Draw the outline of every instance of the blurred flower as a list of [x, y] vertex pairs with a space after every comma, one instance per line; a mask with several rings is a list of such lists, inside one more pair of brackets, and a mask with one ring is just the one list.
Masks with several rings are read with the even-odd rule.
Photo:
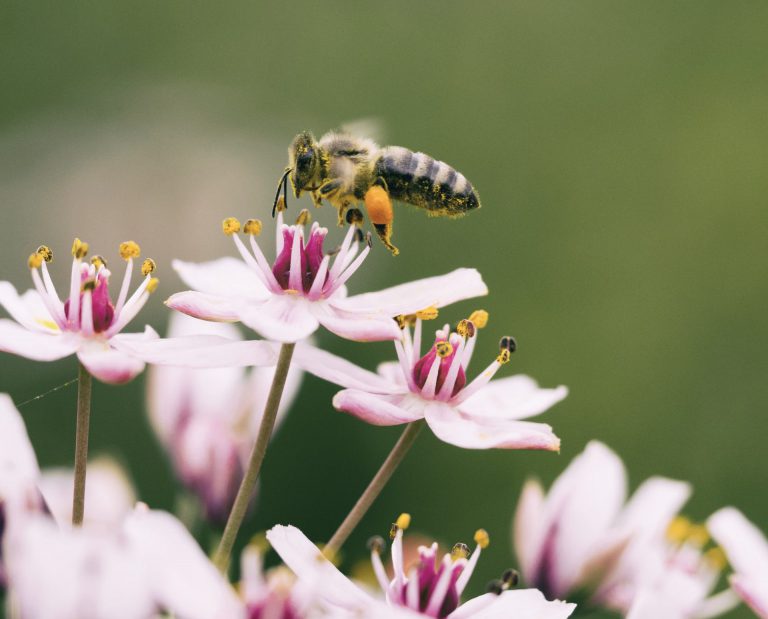
[[512, 591], [507, 589], [514, 584], [514, 574], [510, 571], [492, 585], [490, 592], [460, 604], [460, 597], [470, 578], [483, 548], [488, 544], [488, 534], [481, 530], [476, 533], [477, 548], [470, 558], [468, 548], [463, 544], [458, 544], [438, 562], [437, 545], [420, 548], [420, 563], [406, 570], [403, 562], [402, 545], [403, 531], [411, 519], [404, 513], [393, 527], [392, 559], [394, 568], [394, 578], [390, 581], [386, 574], [380, 556], [383, 545], [381, 538], [374, 538], [371, 543], [372, 561], [386, 601], [373, 597], [342, 574], [300, 530], [294, 527], [278, 525], [268, 532], [267, 538], [286, 564], [295, 572], [299, 579], [315, 590], [329, 605], [347, 613], [336, 616], [397, 617], [401, 618], [426, 616], [455, 619], [471, 617], [478, 619], [490, 619], [494, 617], [535, 617], [539, 619], [558, 619], [568, 617], [575, 608], [574, 604], [547, 601], [540, 592], [533, 590]]
[[515, 545], [525, 581], [552, 596], [563, 597], [579, 592], [588, 596], [589, 604], [613, 609], [625, 613], [631, 608], [637, 617], [643, 607], [653, 614], [661, 605], [681, 616], [715, 616], [731, 603], [723, 596], [707, 597], [717, 583], [722, 565], [719, 549], [704, 550], [708, 540], [707, 529], [676, 516], [692, 491], [688, 483], [659, 477], [647, 479], [625, 504], [627, 489], [626, 472], [619, 457], [601, 442], [593, 441], [563, 472], [546, 495], [537, 480], [526, 482], [519, 501], [513, 527]]
[[719, 510], [709, 518], [707, 525], [714, 538], [722, 547], [734, 571], [730, 579], [730, 583], [734, 590], [750, 607], [762, 619], [768, 618], [768, 541], [763, 533], [738, 510], [730, 507]]
[[354, 340], [395, 340], [401, 335], [391, 317], [431, 305], [441, 306], [462, 299], [487, 294], [487, 289], [476, 270], [460, 269], [441, 277], [430, 278], [368, 294], [347, 297], [345, 284], [371, 251], [369, 242], [358, 255], [361, 243], [359, 228], [351, 224], [331, 266], [332, 253], [323, 253], [323, 242], [328, 231], [314, 222], [305, 241], [305, 226], [309, 212], [302, 211], [296, 225], [284, 226], [282, 209], [277, 216], [277, 256], [273, 264], [269, 263], [255, 239], [261, 230], [261, 222], [249, 219], [241, 229], [250, 236], [250, 252], [237, 235], [241, 228], [240, 222], [232, 217], [223, 221], [224, 232], [232, 237], [243, 260], [225, 258], [199, 264], [175, 261], [174, 268], [193, 290], [175, 294], [166, 302], [169, 307], [198, 318], [216, 321], [241, 321], [267, 339], [283, 342], [296, 342], [309, 336], [321, 325], [342, 337]]
[[47, 263], [52, 261], [53, 253], [47, 246], [41, 246], [28, 260], [35, 289], [20, 296], [9, 282], [0, 282], [0, 303], [16, 322], [6, 319], [0, 320], [0, 350], [23, 356], [34, 360], [51, 361], [75, 354], [91, 374], [104, 382], [117, 384], [129, 381], [143, 370], [144, 362], [117, 349], [116, 344], [123, 340], [154, 338], [156, 334], [148, 326], [144, 334], [120, 334], [121, 330], [135, 317], [157, 285], [157, 280], [152, 277], [156, 264], [150, 259], [145, 260], [141, 268], [144, 279], [138, 288], [129, 298], [128, 294], [134, 259], [139, 258], [139, 246], [131, 240], [120, 245], [120, 255], [127, 263], [125, 275], [116, 303], [112, 303], [108, 288], [111, 273], [100, 256], [94, 256], [89, 263], [82, 262], [88, 251], [88, 244], [75, 239], [72, 250], [73, 260], [68, 298], [62, 303], [47, 269]]
[[[149, 412], [153, 427], [170, 455], [175, 469], [183, 483], [200, 498], [207, 518], [219, 522], [226, 520], [238, 489], [260, 424], [269, 389], [274, 375], [274, 367], [254, 367], [250, 371], [237, 367], [214, 369], [195, 369], [158, 365], [150, 369], [148, 387]], [[233, 325], [200, 321], [174, 312], [171, 318], [167, 341], [179, 340], [193, 335], [219, 337], [235, 342], [241, 339], [238, 331]], [[289, 372], [278, 415], [282, 416], [290, 407], [299, 389], [302, 371], [293, 367]]]
[[[511, 337], [502, 338], [498, 356], [480, 375], [468, 384], [465, 373], [472, 356], [478, 331], [487, 321], [487, 313], [478, 310], [469, 320], [462, 320], [454, 333], [447, 325], [436, 333], [434, 344], [423, 357], [420, 351], [422, 321], [419, 313], [412, 317], [399, 317], [404, 327], [401, 340], [394, 342], [399, 361], [380, 364], [377, 375], [334, 355], [307, 345], [298, 349], [294, 360], [304, 369], [326, 380], [348, 388], [336, 394], [333, 400], [334, 407], [375, 425], [395, 425], [408, 423], [424, 418], [436, 436], [442, 440], [460, 447], [478, 449], [491, 448], [559, 450], [560, 442], [549, 425], [519, 420], [544, 412], [567, 395], [567, 388], [541, 389], [532, 378], [521, 375], [490, 381], [498, 369], [508, 361], [515, 344]], [[415, 321], [413, 340], [406, 322]], [[422, 313], [434, 315], [434, 307]]]

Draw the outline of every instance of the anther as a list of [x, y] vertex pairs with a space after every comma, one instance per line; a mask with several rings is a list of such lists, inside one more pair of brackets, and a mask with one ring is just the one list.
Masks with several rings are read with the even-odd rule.
[[155, 292], [158, 288], [159, 282], [158, 278], [151, 278], [147, 284], [146, 291], [151, 294]]
[[143, 261], [141, 268], [141, 272], [144, 277], [155, 271], [157, 267], [155, 262], [152, 258], [148, 258]]
[[403, 513], [397, 518], [396, 523], [397, 527], [403, 530], [405, 530], [409, 528], [411, 521], [411, 515], [407, 513]]
[[82, 242], [79, 238], [75, 238], [72, 247], [72, 255], [77, 259], [82, 259], [87, 255], [89, 247], [88, 243]]
[[456, 543], [452, 548], [450, 553], [452, 561], [456, 561], [460, 559], [466, 559], [469, 557], [470, 553], [469, 547], [463, 543]]
[[84, 291], [92, 291], [95, 289], [96, 281], [95, 279], [89, 279], [84, 282], [82, 287]]
[[704, 525], [698, 524], [693, 524], [688, 533], [687, 541], [692, 544], [698, 547], [702, 547], [708, 543], [710, 539], [709, 533]]
[[28, 261], [28, 265], [30, 269], [36, 269], [40, 268], [44, 260], [43, 256], [36, 252], [29, 256]]
[[517, 586], [519, 582], [519, 574], [515, 569], [509, 568], [502, 573], [501, 580], [507, 588]]
[[407, 322], [407, 317], [404, 315], [398, 315], [394, 317], [394, 319], [398, 325], [398, 327], [402, 330], [404, 330], [408, 323]]
[[303, 226], [311, 222], [311, 215], [308, 209], [302, 209], [299, 213], [296, 219], [296, 225]]
[[386, 547], [386, 543], [384, 539], [380, 536], [374, 536], [369, 538], [366, 545], [368, 550], [377, 554], [382, 554]]
[[517, 346], [515, 339], [510, 336], [503, 336], [499, 343], [499, 348], [500, 352], [496, 360], [499, 363], [503, 365], [509, 362], [511, 357], [511, 353], [516, 350]]
[[351, 225], [353, 224], [358, 226], [362, 225], [364, 219], [362, 211], [356, 208], [350, 208], [346, 214], [346, 220], [347, 224]]
[[483, 310], [476, 310], [470, 315], [469, 319], [477, 328], [481, 329], [485, 327], [488, 323], [489, 315], [487, 311]]
[[389, 536], [390, 540], [394, 540], [399, 529], [399, 528], [396, 523], [392, 523], [390, 527], [389, 534]]
[[415, 317], [424, 320], [433, 320], [437, 318], [439, 314], [439, 309], [435, 306], [430, 306], [428, 307], [416, 312]]
[[474, 540], [482, 550], [483, 549], [487, 548], [490, 542], [489, 536], [488, 532], [484, 529], [478, 529], [474, 535]]
[[719, 546], [708, 549], [704, 554], [704, 560], [715, 569], [722, 571], [727, 567], [728, 563], [727, 557], [723, 549]]
[[119, 251], [120, 257], [124, 260], [134, 259], [140, 257], [140, 249], [139, 245], [135, 241], [128, 241], [122, 242], [119, 246]]
[[262, 222], [258, 219], [248, 219], [245, 223], [243, 227], [243, 232], [250, 235], [257, 236], [261, 235], [262, 227]]
[[367, 232], [365, 236], [365, 241], [368, 248], [372, 248], [373, 245], [372, 240], [372, 236], [370, 232]]
[[53, 252], [47, 245], [42, 245], [37, 248], [36, 253], [42, 256], [43, 260], [48, 263], [52, 262], [53, 258]]
[[490, 581], [486, 587], [486, 592], [491, 593], [497, 595], [501, 595], [504, 591], [504, 583], [499, 579], [495, 579]]
[[237, 218], [233, 217], [228, 217], [222, 221], [222, 230], [226, 236], [231, 236], [239, 232], [241, 228], [240, 222]]
[[457, 324], [456, 331], [459, 335], [463, 337], [468, 338], [474, 337], [476, 331], [474, 323], [467, 319], [463, 319]]
[[446, 341], [436, 342], [435, 346], [436, 354], [441, 358], [445, 358], [449, 356], [453, 353], [453, 346], [448, 342]]
[[359, 243], [364, 241], [365, 237], [365, 236], [360, 228], [359, 227], [355, 229], [354, 237], [354, 241], [353, 242]]
[[96, 255], [90, 259], [90, 263], [98, 269], [102, 267], [106, 268], [107, 264], [105, 259], [102, 256]]
[[692, 525], [691, 521], [687, 518], [683, 516], [676, 516], [669, 524], [667, 528], [666, 535], [669, 540], [673, 542], [683, 542], [688, 535]]
[[275, 204], [275, 212], [281, 212], [287, 210], [287, 206], [285, 200], [283, 196], [280, 196]]

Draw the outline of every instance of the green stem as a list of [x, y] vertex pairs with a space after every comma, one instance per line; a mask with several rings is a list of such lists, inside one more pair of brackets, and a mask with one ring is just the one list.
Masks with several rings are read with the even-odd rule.
[[267, 448], [275, 423], [280, 402], [283, 392], [295, 345], [294, 343], [284, 343], [281, 347], [273, 380], [269, 393], [255, 443], [251, 453], [247, 469], [239, 488], [221, 539], [213, 559], [214, 563], [222, 573], [226, 573], [229, 563], [232, 550], [255, 489]]
[[73, 526], [79, 526], [83, 523], [85, 504], [86, 469], [88, 452], [89, 429], [91, 406], [92, 376], [82, 364], [79, 364], [75, 454], [74, 475], [74, 487], [72, 517]]
[[333, 557], [341, 548], [386, 485], [414, 443], [419, 433], [425, 424], [425, 420], [419, 420], [408, 424], [395, 445], [363, 493], [325, 547], [324, 554], [329, 557]]

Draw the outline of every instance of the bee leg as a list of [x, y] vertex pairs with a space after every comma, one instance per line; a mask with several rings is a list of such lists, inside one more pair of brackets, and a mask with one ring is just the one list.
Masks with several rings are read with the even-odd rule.
[[348, 209], [351, 205], [350, 203], [345, 201], [341, 203], [341, 204], [338, 208], [338, 212], [337, 225], [340, 227], [344, 227], [346, 219], [345, 216]]
[[332, 179], [325, 182], [319, 187], [318, 192], [321, 198], [327, 199], [341, 189], [343, 182], [341, 179]]
[[385, 247], [394, 255], [398, 255], [400, 250], [391, 243], [393, 212], [391, 199], [385, 187], [375, 181], [365, 194], [364, 201], [369, 218], [373, 224], [378, 235]]
[[322, 205], [322, 199], [318, 191], [312, 191], [311, 193], [311, 197], [313, 204], [314, 208], [320, 208]]
[[375, 231], [386, 248], [391, 252], [393, 256], [397, 256], [399, 253], [399, 249], [391, 243], [392, 223], [388, 224], [374, 224]]

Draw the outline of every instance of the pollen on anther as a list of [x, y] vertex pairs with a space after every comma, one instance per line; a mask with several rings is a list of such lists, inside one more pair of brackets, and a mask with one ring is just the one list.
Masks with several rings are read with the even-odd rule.
[[396, 536], [399, 529], [399, 528], [396, 523], [392, 523], [390, 527], [389, 534], [389, 536], [390, 540], [394, 540]]
[[411, 521], [411, 515], [407, 513], [401, 513], [397, 519], [396, 524], [400, 529], [405, 530], [409, 528]]
[[93, 291], [95, 288], [96, 284], [96, 280], [94, 279], [89, 279], [84, 282], [82, 286], [84, 291]]
[[382, 537], [377, 535], [372, 537], [368, 540], [366, 545], [369, 551], [374, 552], [377, 554], [381, 554], [385, 549], [386, 545], [385, 541]]
[[107, 264], [105, 259], [102, 256], [96, 255], [90, 259], [90, 263], [98, 269], [102, 267], [106, 268]]
[[499, 354], [496, 359], [496, 362], [502, 365], [507, 364], [511, 358], [511, 353], [507, 350], [501, 350]]
[[687, 518], [683, 516], [676, 516], [669, 524], [667, 528], [666, 535], [669, 540], [673, 542], [682, 542], [688, 535], [692, 525], [691, 521]]
[[152, 273], [157, 269], [156, 264], [154, 260], [150, 258], [148, 258], [143, 261], [141, 268], [141, 272], [144, 277]]
[[448, 342], [446, 341], [436, 342], [435, 348], [437, 356], [441, 358], [445, 358], [449, 356], [453, 353], [453, 346]]
[[469, 338], [474, 337], [476, 331], [474, 323], [467, 319], [463, 319], [457, 324], [456, 331], [460, 336]]
[[437, 318], [439, 314], [439, 309], [435, 306], [430, 306], [428, 307], [416, 312], [415, 316], [422, 320], [433, 320]]
[[474, 540], [482, 550], [483, 549], [487, 548], [490, 542], [489, 533], [484, 529], [478, 529], [474, 535]]
[[489, 315], [487, 311], [483, 310], [475, 310], [470, 316], [468, 320], [472, 322], [476, 327], [481, 329], [486, 327], [489, 319]]
[[147, 284], [147, 285], [146, 289], [149, 294], [153, 293], [157, 290], [159, 283], [159, 282], [158, 278], [157, 278], [152, 277]]
[[245, 223], [243, 227], [243, 232], [250, 235], [257, 236], [261, 235], [262, 227], [262, 222], [258, 219], [248, 219]]
[[225, 235], [231, 236], [239, 232], [241, 228], [240, 222], [237, 218], [233, 217], [228, 217], [222, 221], [222, 229]]
[[42, 245], [37, 248], [36, 253], [42, 256], [43, 260], [48, 263], [52, 262], [53, 258], [53, 252], [47, 245]]
[[275, 205], [275, 211], [277, 212], [281, 212], [287, 210], [287, 206], [285, 200], [283, 196], [280, 196], [277, 201]]
[[89, 249], [88, 243], [82, 241], [78, 238], [75, 238], [73, 242], [72, 249], [72, 254], [76, 259], [80, 259], [84, 258], [87, 254]]
[[36, 252], [30, 255], [28, 259], [28, 266], [32, 269], [36, 269], [40, 268], [44, 260], [43, 256]]
[[308, 209], [302, 209], [299, 213], [296, 219], [296, 225], [302, 226], [306, 225], [311, 222], [311, 215]]
[[119, 253], [120, 257], [124, 260], [135, 259], [140, 256], [140, 246], [135, 242], [130, 240], [123, 242], [119, 245]]
[[451, 550], [451, 557], [453, 561], [461, 559], [465, 559], [469, 557], [470, 553], [469, 547], [463, 543], [456, 543]]
[[497, 595], [501, 595], [504, 591], [504, 583], [499, 579], [494, 579], [487, 584], [486, 591], [487, 593], [491, 593]]
[[519, 582], [519, 574], [516, 569], [509, 568], [502, 573], [501, 580], [507, 587], [515, 587]]
[[709, 549], [704, 554], [704, 560], [715, 569], [722, 570], [726, 568], [728, 564], [727, 556], [721, 547], [717, 546]]

